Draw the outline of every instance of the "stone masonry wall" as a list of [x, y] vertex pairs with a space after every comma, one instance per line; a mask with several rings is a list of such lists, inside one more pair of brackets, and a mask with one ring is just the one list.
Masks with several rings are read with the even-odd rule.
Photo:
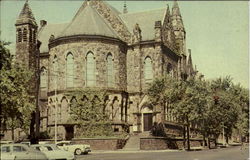
[[74, 87], [79, 88], [84, 87], [86, 84], [85, 80], [86, 76], [85, 77], [86, 71], [86, 55], [91, 51], [94, 55], [96, 63], [95, 62], [96, 74], [96, 87], [107, 88], [107, 57], [108, 53], [111, 53], [113, 57], [113, 61], [115, 82], [113, 89], [122, 90], [126, 89], [126, 64], [125, 53], [121, 49], [119, 45], [114, 43], [106, 43], [105, 41], [89, 40], [80, 40], [76, 42], [65, 43], [67, 44], [61, 44], [50, 49], [50, 53], [49, 66], [49, 91], [53, 91], [55, 88], [54, 75], [53, 77], [54, 72], [52, 67], [53, 63], [54, 56], [56, 55], [58, 59], [59, 67], [60, 72], [58, 76], [58, 90], [63, 90], [67, 89], [66, 86], [66, 57], [69, 52], [73, 53], [74, 59]]

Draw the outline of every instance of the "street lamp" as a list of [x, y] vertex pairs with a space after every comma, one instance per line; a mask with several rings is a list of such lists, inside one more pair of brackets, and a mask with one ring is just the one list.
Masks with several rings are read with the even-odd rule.
[[57, 79], [58, 75], [57, 77], [58, 71], [58, 64], [56, 56], [54, 59], [54, 63], [53, 61], [54, 65], [54, 71], [55, 75], [54, 73], [55, 79], [55, 136], [54, 134], [55, 138], [55, 145], [57, 141]]

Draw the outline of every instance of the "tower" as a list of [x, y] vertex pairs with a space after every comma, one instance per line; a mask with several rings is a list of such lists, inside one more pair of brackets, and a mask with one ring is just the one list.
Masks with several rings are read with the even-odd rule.
[[177, 47], [178, 52], [182, 55], [183, 53], [185, 56], [186, 50], [186, 34], [182, 18], [178, 4], [177, 0], [175, 0], [172, 9], [172, 13], [171, 17], [172, 21], [172, 25], [175, 38], [175, 42]]
[[27, 67], [31, 69], [35, 69], [36, 65], [36, 54], [37, 34], [37, 29], [38, 27], [36, 21], [30, 8], [27, 0], [26, 1], [21, 12], [18, 17], [15, 24], [16, 28], [16, 59], [17, 63], [22, 64]]

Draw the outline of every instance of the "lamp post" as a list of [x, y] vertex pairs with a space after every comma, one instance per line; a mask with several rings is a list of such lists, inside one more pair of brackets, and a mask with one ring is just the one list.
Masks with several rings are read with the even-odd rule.
[[57, 58], [55, 58], [54, 61], [54, 66], [55, 80], [55, 136], [54, 134], [55, 138], [55, 145], [57, 141], [57, 81], [58, 75], [57, 77], [58, 71], [58, 67]]

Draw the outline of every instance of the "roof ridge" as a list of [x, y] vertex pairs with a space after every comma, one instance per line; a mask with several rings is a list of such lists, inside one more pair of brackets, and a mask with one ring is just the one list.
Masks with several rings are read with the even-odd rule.
[[146, 10], [142, 11], [138, 11], [125, 13], [126, 14], [122, 13], [120, 14], [121, 16], [124, 15], [134, 14], [138, 13], [142, 13], [155, 11], [160, 10], [164, 10], [167, 8], [156, 8], [154, 9]]

